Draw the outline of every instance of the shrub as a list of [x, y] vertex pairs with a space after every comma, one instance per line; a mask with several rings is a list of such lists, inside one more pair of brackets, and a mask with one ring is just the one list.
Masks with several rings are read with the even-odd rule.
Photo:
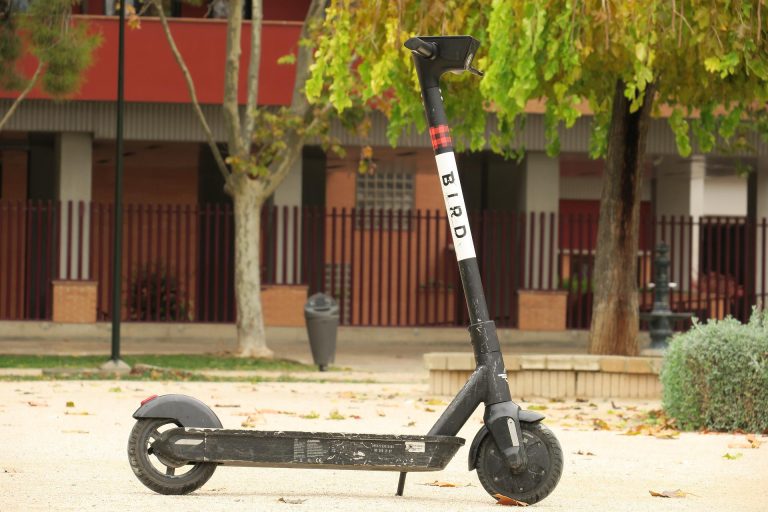
[[673, 338], [667, 351], [661, 373], [663, 388], [663, 407], [668, 415], [675, 418], [679, 427], [687, 430], [703, 428], [728, 431], [737, 430], [760, 432], [768, 429], [768, 312], [755, 310], [746, 325], [730, 317], [720, 321], [710, 319], [705, 325], [695, 321], [690, 330]]
[[190, 320], [189, 308], [181, 293], [178, 281], [174, 276], [162, 271], [152, 272], [148, 270], [141, 270], [134, 279], [129, 290], [129, 305], [130, 319], [137, 321], [147, 321], [166, 320], [185, 321]]

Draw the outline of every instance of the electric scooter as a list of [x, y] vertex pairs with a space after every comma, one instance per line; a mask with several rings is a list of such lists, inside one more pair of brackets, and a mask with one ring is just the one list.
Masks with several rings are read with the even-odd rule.
[[489, 317], [439, 84], [442, 73], [467, 71], [482, 76], [471, 64], [480, 43], [470, 36], [412, 37], [404, 44], [412, 53], [420, 84], [440, 181], [470, 318], [469, 331], [477, 368], [428, 433], [424, 436], [272, 431], [225, 429], [213, 411], [198, 399], [178, 394], [148, 397], [133, 415], [137, 421], [129, 437], [128, 456], [133, 472], [144, 485], [160, 494], [186, 494], [200, 488], [220, 465], [270, 467], [392, 471], [400, 473], [396, 494], [402, 497], [407, 473], [443, 470], [465, 441], [456, 434], [481, 402], [485, 404], [484, 423], [469, 446], [469, 471], [476, 469], [482, 485], [491, 496], [499, 494], [528, 503], [538, 502], [551, 493], [558, 483], [563, 467], [563, 453], [555, 436], [541, 422], [545, 416], [537, 412], [524, 410], [512, 401], [495, 325]]

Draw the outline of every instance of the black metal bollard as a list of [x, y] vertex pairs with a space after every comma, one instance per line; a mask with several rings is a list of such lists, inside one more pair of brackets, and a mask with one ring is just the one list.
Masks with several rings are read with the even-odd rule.
[[670, 261], [668, 256], [669, 248], [666, 243], [662, 242], [656, 246], [656, 255], [654, 261], [654, 283], [650, 283], [654, 286], [654, 301], [651, 313], [641, 313], [640, 318], [650, 321], [649, 331], [651, 342], [650, 348], [656, 350], [663, 350], [667, 348], [668, 340], [673, 335], [672, 321], [691, 317], [693, 313], [677, 312], [672, 312], [670, 306], [670, 287], [669, 273]]

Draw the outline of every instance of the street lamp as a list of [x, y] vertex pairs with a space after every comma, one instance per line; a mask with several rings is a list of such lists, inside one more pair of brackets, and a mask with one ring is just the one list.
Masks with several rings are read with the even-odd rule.
[[102, 370], [127, 371], [131, 368], [120, 358], [121, 297], [122, 287], [122, 274], [121, 270], [122, 258], [123, 210], [122, 206], [123, 170], [123, 125], [124, 103], [124, 40], [125, 18], [125, 0], [120, 0], [119, 5], [118, 67], [117, 82], [116, 167], [115, 178], [114, 221], [114, 231], [112, 272], [112, 295], [111, 314], [112, 320], [111, 359], [102, 366]]

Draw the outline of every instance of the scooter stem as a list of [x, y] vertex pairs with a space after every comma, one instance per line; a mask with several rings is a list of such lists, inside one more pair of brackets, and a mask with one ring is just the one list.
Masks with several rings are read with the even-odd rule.
[[459, 176], [451, 137], [439, 84], [440, 77], [446, 72], [460, 73], [466, 71], [482, 75], [470, 65], [480, 43], [470, 36], [423, 36], [409, 39], [404, 45], [411, 50], [421, 87], [424, 106], [461, 280], [465, 295], [470, 322], [469, 330], [477, 367], [467, 383], [457, 395], [430, 431], [429, 435], [456, 435], [478, 405], [483, 401], [486, 407], [485, 424], [514, 472], [522, 470], [526, 463], [519, 420], [519, 407], [512, 402], [494, 321], [490, 320]]

